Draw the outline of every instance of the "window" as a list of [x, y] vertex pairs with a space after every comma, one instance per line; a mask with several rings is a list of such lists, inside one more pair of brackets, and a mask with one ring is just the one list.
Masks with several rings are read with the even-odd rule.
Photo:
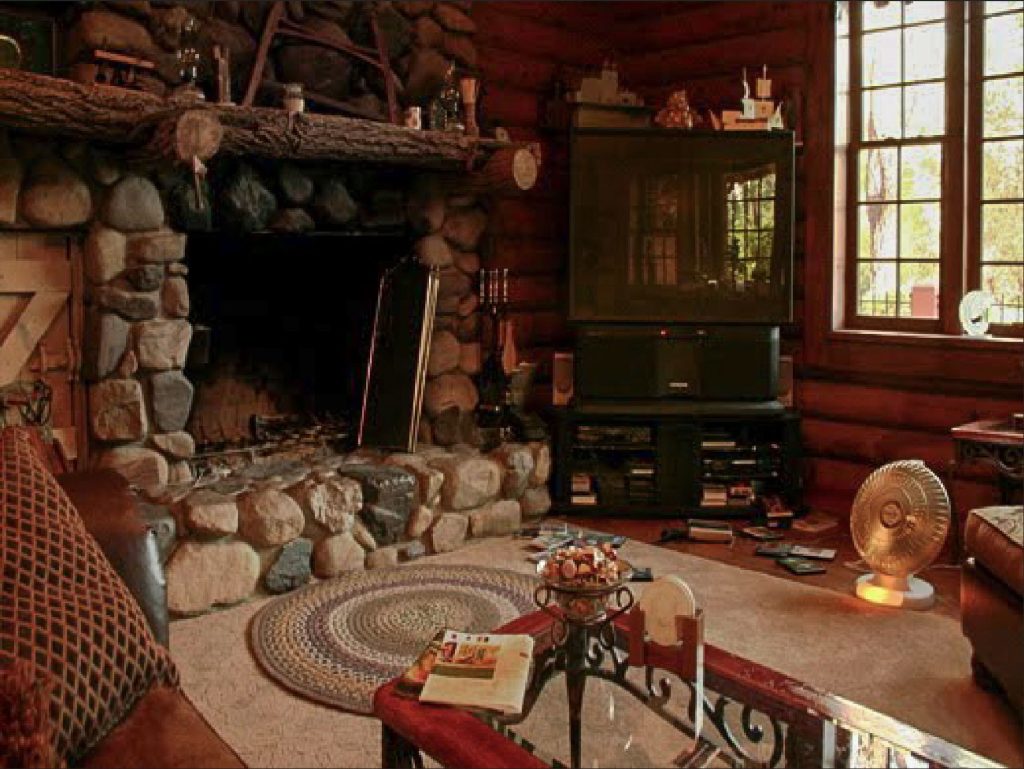
[[982, 288], [996, 299], [989, 317], [1000, 335], [1021, 335], [1024, 321], [1024, 2], [915, 2], [854, 0], [846, 5], [845, 19], [838, 25], [837, 68], [841, 95], [837, 101], [837, 130], [846, 141], [845, 184], [836, 188], [844, 196], [845, 226], [844, 325], [849, 328], [959, 334], [956, 309], [964, 291]]

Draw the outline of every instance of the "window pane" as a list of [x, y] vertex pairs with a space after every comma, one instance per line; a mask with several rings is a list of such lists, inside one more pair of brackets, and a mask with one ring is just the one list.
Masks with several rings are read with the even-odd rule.
[[1018, 135], [1024, 133], [1024, 77], [995, 79], [984, 83], [983, 112], [983, 133], [986, 138], [992, 137]]
[[865, 30], [899, 25], [901, 21], [901, 2], [891, 2], [881, 7], [876, 6], [874, 2], [862, 2], [862, 23]]
[[903, 147], [901, 151], [902, 155], [900, 186], [901, 199], [937, 198], [941, 196], [941, 164], [942, 150], [939, 144], [924, 145]]
[[904, 136], [909, 137], [942, 135], [945, 130], [945, 86], [941, 83], [905, 87]]
[[889, 138], [897, 138], [901, 137], [900, 120], [901, 103], [900, 98], [900, 87], [868, 91], [863, 93], [863, 121], [862, 134], [864, 139], [868, 141]]
[[912, 81], [945, 77], [945, 47], [946, 41], [944, 24], [931, 24], [920, 27], [909, 28], [904, 31], [906, 50], [904, 81]]
[[901, 81], [901, 32], [897, 29], [881, 32], [865, 34], [862, 39], [863, 85], [867, 86], [896, 84]]
[[945, 4], [942, 2], [915, 2], [908, 4], [904, 4], [904, 22], [908, 24], [941, 19], [945, 18]]
[[901, 206], [900, 235], [900, 259], [938, 259], [940, 255], [941, 212], [939, 203], [925, 203], [921, 204], [905, 204]]
[[990, 309], [989, 318], [991, 322], [1004, 324], [1021, 323], [1024, 319], [1024, 311], [1022, 307], [1024, 288], [1024, 263], [1014, 265], [987, 265], [982, 267], [981, 280], [981, 287], [995, 297], [997, 303]]
[[857, 314], [868, 316], [897, 317], [897, 265], [894, 261], [884, 263], [862, 263], [858, 265], [857, 292]]
[[867, 260], [878, 259], [897, 259], [897, 205], [864, 205], [860, 207], [858, 233], [859, 244], [858, 251], [859, 258]]
[[938, 263], [901, 263], [899, 268], [900, 290], [900, 315], [905, 317], [938, 319], [938, 304], [940, 280]]
[[860, 185], [859, 196], [862, 201], [891, 201], [897, 199], [896, 185], [897, 175], [897, 148], [868, 148], [860, 151]]
[[1004, 261], [1020, 261], [1024, 255], [1024, 204], [985, 204], [982, 208], [982, 260], [986, 262]]
[[1024, 13], [986, 19], [984, 33], [984, 75], [992, 75], [1024, 71]]
[[992, 14], [1005, 11], [1016, 10], [1024, 10], [1024, 0], [986, 0], [985, 5], [985, 14]]
[[1011, 140], [987, 142], [983, 143], [983, 198], [987, 200], [1010, 198], [1024, 198], [1024, 140], [1018, 141]]

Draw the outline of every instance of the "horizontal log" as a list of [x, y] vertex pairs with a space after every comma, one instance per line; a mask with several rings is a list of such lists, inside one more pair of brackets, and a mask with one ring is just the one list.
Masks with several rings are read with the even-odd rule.
[[[536, 56], [531, 48], [516, 50], [510, 50], [496, 46], [490, 46], [481, 51], [479, 66], [484, 81], [491, 87], [502, 85], [543, 94], [550, 93], [561, 63], [555, 59]], [[517, 41], [511, 38], [505, 44], [514, 46]]]
[[489, 91], [484, 97], [481, 109], [487, 119], [510, 129], [517, 127], [533, 127], [537, 126], [540, 114], [541, 96], [535, 92], [499, 85]]
[[1020, 401], [1002, 400], [906, 391], [896, 389], [814, 380], [802, 380], [798, 385], [797, 406], [804, 415], [877, 427], [887, 427], [928, 432], [949, 441], [949, 428], [979, 419], [1005, 418], [1015, 409], [1020, 409]]
[[615, 34], [616, 49], [626, 58], [634, 52], [668, 49], [720, 40], [723, 46], [732, 44], [729, 38], [780, 29], [793, 29], [795, 34], [805, 34], [804, 26], [807, 22], [807, 4], [790, 2], [766, 2], [759, 0], [753, 2], [716, 3], [702, 8], [676, 6], [661, 16], [646, 16], [621, 22]]
[[508, 6], [519, 3], [484, 2], [474, 5], [473, 18], [477, 25], [475, 40], [482, 65], [490, 59], [492, 48], [506, 48], [519, 42], [531, 55], [545, 57], [577, 66], [599, 63], [608, 47], [602, 39], [593, 39], [571, 30], [552, 25], [534, 17], [523, 16], [509, 10]]
[[[860, 486], [877, 465], [858, 462], [844, 459], [809, 457], [804, 460], [804, 474], [806, 494], [812, 498], [816, 495], [844, 495], [851, 505]], [[998, 490], [994, 483], [981, 482], [965, 478], [958, 478], [953, 487], [953, 498], [955, 506], [963, 521], [967, 510], [986, 505], [997, 504], [999, 499]]]
[[737, 88], [742, 95], [739, 72], [743, 66], [748, 67], [748, 79], [753, 90], [755, 70], [759, 72], [762, 63], [767, 63], [770, 73], [773, 68], [803, 63], [807, 43], [802, 35], [796, 35], [790, 30], [776, 30], [761, 34], [752, 34], [731, 40], [727, 45], [713, 42], [667, 50], [657, 50], [627, 58], [620, 63], [620, 70], [623, 81], [633, 88], [664, 81], [666, 73], [674, 73], [677, 78], [706, 71], [711, 61], [716, 69], [733, 69], [736, 73]]
[[548, 206], [539, 207], [527, 198], [507, 198], [496, 201], [491, 211], [489, 222], [489, 230], [491, 234], [510, 234], [518, 236], [549, 237], [565, 237], [568, 232], [568, 210], [564, 205], [560, 205], [555, 201], [550, 201]]
[[290, 160], [360, 162], [448, 170], [464, 170], [472, 156], [482, 163], [497, 145], [481, 145], [471, 138], [449, 133], [412, 130], [390, 124], [340, 116], [304, 113], [291, 120], [285, 110], [209, 104], [178, 98], [163, 98], [143, 92], [100, 86], [90, 86], [18, 70], [0, 69], [0, 126], [42, 134], [59, 135], [114, 144], [143, 144], [152, 138], [156, 125], [173, 126], [173, 119], [185, 113], [211, 113], [224, 129], [219, 151], [229, 154]]
[[568, 246], [563, 238], [499, 235], [493, 239], [492, 250], [488, 260], [488, 267], [505, 268], [522, 273], [540, 273], [554, 276], [564, 274], [568, 266]]
[[507, 2], [481, 3], [474, 6], [474, 17], [480, 7], [493, 4], [499, 6], [504, 13], [559, 28], [571, 30], [582, 36], [586, 29], [598, 30], [602, 28], [607, 29], [606, 23], [612, 19], [610, 14], [612, 3], [608, 3], [603, 0], [583, 0], [576, 2], [551, 2], [543, 0], [512, 0]]

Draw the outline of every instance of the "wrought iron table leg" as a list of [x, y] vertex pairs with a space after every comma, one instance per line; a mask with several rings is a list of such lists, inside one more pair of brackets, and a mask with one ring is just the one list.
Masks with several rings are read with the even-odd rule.
[[423, 761], [418, 749], [399, 734], [383, 723], [381, 740], [382, 754], [382, 766], [386, 769], [422, 769]]
[[581, 768], [581, 727], [582, 707], [586, 682], [586, 654], [589, 635], [587, 628], [576, 624], [570, 624], [565, 644], [566, 658], [566, 681], [570, 720], [570, 740], [571, 768], [576, 769]]

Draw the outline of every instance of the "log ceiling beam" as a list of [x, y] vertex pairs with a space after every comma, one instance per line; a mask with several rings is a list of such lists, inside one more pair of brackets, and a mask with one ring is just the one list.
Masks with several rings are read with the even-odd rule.
[[[65, 80], [27, 72], [0, 68], [0, 127], [139, 148], [169, 146], [167, 141], [153, 140], [158, 128], [163, 134], [173, 133], [172, 126], [190, 113], [200, 111], [222, 127], [218, 151], [225, 154], [298, 161], [325, 161], [356, 162], [447, 171], [466, 171], [483, 165], [494, 151], [515, 145], [451, 133], [412, 130], [385, 123], [334, 115], [304, 113], [291, 120], [283, 109], [210, 104], [180, 97], [165, 98], [142, 92], [104, 86], [88, 86]], [[172, 155], [168, 160], [181, 161]]]

